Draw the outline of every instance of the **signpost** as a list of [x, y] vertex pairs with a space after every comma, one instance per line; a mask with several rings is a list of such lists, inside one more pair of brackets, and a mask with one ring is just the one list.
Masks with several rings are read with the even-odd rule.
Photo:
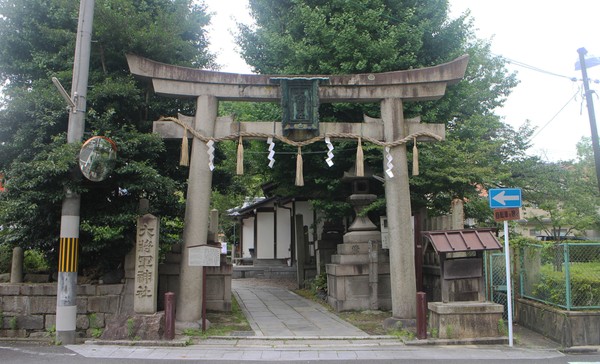
[[519, 220], [520, 218], [520, 209], [518, 208], [504, 208], [500, 209], [493, 209], [494, 217], [495, 221], [497, 222], [515, 220]]
[[513, 329], [512, 306], [512, 284], [510, 264], [508, 221], [520, 219], [519, 209], [522, 205], [521, 188], [499, 188], [499, 189], [489, 189], [489, 202], [490, 206], [494, 211], [494, 217], [496, 221], [503, 221], [504, 225], [504, 245], [506, 272], [507, 303], [509, 346], [513, 347]]
[[502, 208], [520, 208], [522, 204], [521, 197], [521, 188], [501, 188], [497, 189], [489, 189], [489, 199], [491, 209]]
[[202, 332], [206, 332], [206, 266], [220, 266], [220, 262], [221, 246], [210, 246], [206, 244], [189, 247], [188, 264], [190, 266], [202, 266], [202, 318]]

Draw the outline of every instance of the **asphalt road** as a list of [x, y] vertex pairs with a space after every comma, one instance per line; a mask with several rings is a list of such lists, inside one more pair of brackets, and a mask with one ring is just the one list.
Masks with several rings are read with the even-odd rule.
[[[141, 358], [127, 359], [129, 358], [110, 359], [82, 356], [64, 346], [51, 346], [45, 343], [17, 342], [1, 341], [0, 346], [0, 363], [5, 364], [54, 363], [68, 364], [89, 363], [117, 363], [126, 364], [149, 363], [148, 359]], [[600, 353], [580, 354], [561, 354], [550, 357], [510, 360], [504, 354], [509, 353], [511, 349], [507, 347], [499, 348], [497, 358], [489, 358], [477, 357], [477, 349], [470, 348], [465, 350], [466, 356], [461, 359], [449, 359], [445, 357], [436, 358], [433, 350], [424, 347], [419, 349], [419, 353], [415, 352], [413, 357], [407, 357], [392, 359], [382, 359], [372, 358], [368, 362], [377, 363], [441, 363], [448, 364], [469, 363], [506, 364], [507, 362], [557, 364], [561, 363], [580, 364], [600, 364]], [[328, 359], [322, 360], [288, 360], [282, 358], [275, 360], [252, 360], [251, 363], [266, 363], [283, 362], [291, 364], [300, 363], [357, 363], [364, 362], [364, 359], [354, 360], [348, 358], [335, 360]], [[232, 364], [241, 362], [237, 360], [201, 360], [189, 358], [166, 358], [162, 360], [151, 360], [151, 364], [182, 362]], [[489, 351], [482, 347], [482, 352]]]

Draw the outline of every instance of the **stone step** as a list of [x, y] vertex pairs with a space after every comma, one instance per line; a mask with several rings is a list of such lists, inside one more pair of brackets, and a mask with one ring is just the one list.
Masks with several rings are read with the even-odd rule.
[[255, 259], [254, 262], [254, 266], [261, 267], [287, 267], [287, 261], [283, 259]]

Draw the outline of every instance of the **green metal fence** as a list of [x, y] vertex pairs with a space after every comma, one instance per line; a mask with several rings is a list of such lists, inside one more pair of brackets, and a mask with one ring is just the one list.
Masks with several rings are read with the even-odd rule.
[[547, 304], [570, 310], [600, 309], [600, 243], [568, 242], [559, 243], [548, 242], [540, 244], [527, 244], [519, 249], [519, 277], [520, 295], [525, 298], [540, 301]]
[[[502, 304], [504, 307], [503, 319], [508, 320], [507, 289], [505, 259], [504, 253], [491, 252], [489, 251], [485, 253], [486, 261], [485, 259], [486, 282], [486, 297], [495, 303]], [[513, 303], [512, 307], [514, 308], [514, 293], [513, 296]]]

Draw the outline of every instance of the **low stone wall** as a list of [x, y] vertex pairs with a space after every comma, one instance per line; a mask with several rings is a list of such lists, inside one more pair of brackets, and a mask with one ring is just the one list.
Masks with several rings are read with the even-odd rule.
[[[4, 283], [0, 285], [0, 337], [42, 337], [54, 330], [56, 319], [56, 304], [57, 287], [56, 283], [33, 284], [25, 283], [16, 284]], [[80, 337], [91, 337], [93, 329], [103, 329], [109, 319], [120, 311], [124, 284], [100, 285], [85, 284], [77, 286], [77, 306], [76, 329]]]
[[521, 325], [546, 336], [566, 347], [579, 346], [591, 346], [600, 345], [600, 311], [567, 311], [530, 300], [524, 299], [516, 299], [515, 306], [517, 321]]

